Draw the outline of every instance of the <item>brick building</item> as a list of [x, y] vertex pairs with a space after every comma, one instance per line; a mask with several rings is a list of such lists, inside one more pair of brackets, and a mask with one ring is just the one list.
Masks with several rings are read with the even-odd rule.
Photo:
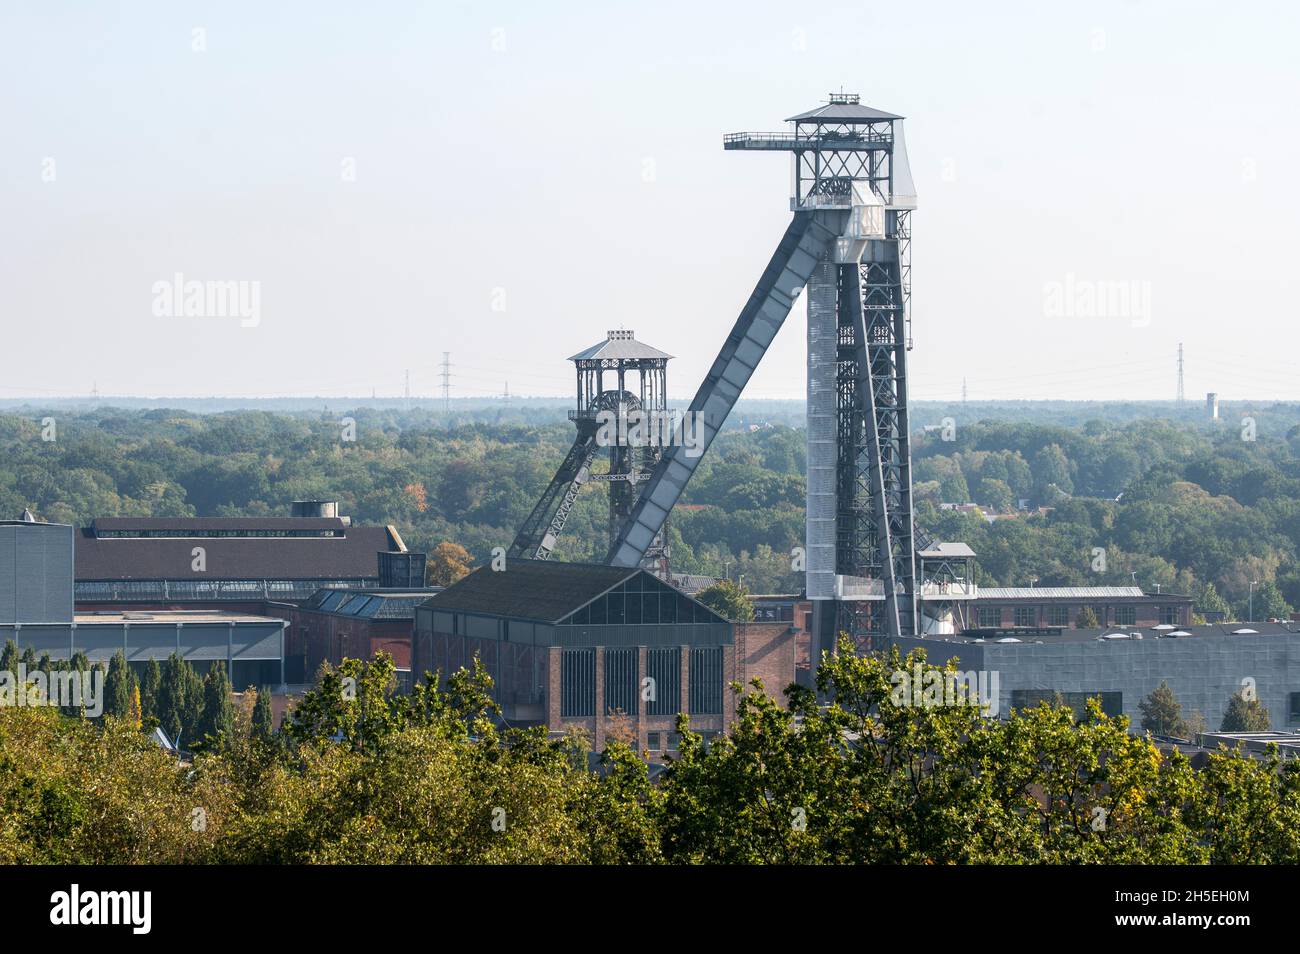
[[378, 588], [354, 589], [325, 588], [318, 591], [302, 604], [270, 603], [267, 612], [287, 620], [285, 656], [288, 683], [311, 682], [323, 660], [337, 666], [344, 658], [369, 659], [382, 650], [392, 657], [402, 679], [406, 681], [410, 666], [411, 636], [416, 607], [439, 589], [425, 588], [407, 590]]
[[639, 748], [655, 757], [675, 748], [676, 714], [688, 712], [693, 730], [710, 735], [727, 731], [735, 717], [734, 697], [726, 685], [759, 677], [775, 697], [795, 678], [795, 638], [789, 621], [732, 623], [644, 570], [584, 564], [515, 560], [501, 573], [484, 566], [424, 602], [417, 610], [410, 658], [412, 671], [438, 670], [445, 674], [470, 665], [476, 654], [494, 678], [496, 697], [510, 723], [544, 725], [556, 735], [573, 726], [586, 730], [598, 751], [610, 732], [634, 732]]
[[1163, 624], [1184, 627], [1191, 625], [1194, 598], [1186, 595], [1146, 593], [1140, 587], [1102, 586], [1098, 587], [980, 587], [976, 597], [970, 601], [967, 629], [996, 629], [1017, 627], [1040, 628], [1075, 628], [1080, 614], [1085, 606], [1092, 610], [1099, 626], [1148, 627]]

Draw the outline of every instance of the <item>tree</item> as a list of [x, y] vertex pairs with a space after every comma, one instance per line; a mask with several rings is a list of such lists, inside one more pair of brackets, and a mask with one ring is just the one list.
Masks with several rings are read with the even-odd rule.
[[975, 502], [993, 511], [1002, 512], [1014, 510], [1016, 501], [1015, 494], [1005, 481], [998, 479], [984, 478], [977, 483], [974, 494]]
[[466, 549], [457, 543], [449, 542], [441, 542], [428, 555], [426, 578], [428, 585], [448, 587], [472, 571], [472, 557]]
[[1139, 702], [1139, 708], [1142, 713], [1141, 727], [1159, 736], [1169, 736], [1185, 739], [1190, 738], [1188, 723], [1182, 717], [1180, 704], [1165, 680], [1145, 699]]
[[214, 661], [203, 681], [202, 708], [195, 737], [196, 742], [201, 740], [206, 748], [219, 748], [229, 743], [234, 736], [234, 710], [231, 698], [231, 686], [224, 662]]
[[0, 671], [12, 674], [16, 680], [20, 656], [17, 645], [11, 638], [5, 642], [3, 651], [0, 654]]
[[1231, 615], [1231, 609], [1228, 603], [1218, 592], [1213, 582], [1207, 582], [1194, 603], [1195, 610], [1204, 617], [1213, 621], [1228, 619]]
[[1275, 581], [1269, 580], [1255, 590], [1254, 599], [1256, 619], [1289, 619], [1292, 609], [1287, 603]]
[[104, 685], [104, 715], [127, 720], [130, 716], [134, 678], [127, 663], [123, 651], [119, 650], [110, 658], [108, 670]]
[[159, 692], [162, 680], [162, 671], [157, 660], [151, 658], [146, 665], [145, 671], [140, 683], [140, 704], [142, 721], [149, 720], [159, 724], [158, 710], [159, 700]]
[[187, 720], [186, 692], [190, 685], [185, 670], [193, 668], [177, 654], [173, 652], [162, 666], [159, 687], [157, 692], [156, 715], [159, 725], [174, 743], [184, 734], [187, 741], [189, 737], [188, 729], [194, 724]]
[[1084, 605], [1080, 610], [1076, 618], [1076, 627], [1080, 629], [1095, 628], [1099, 627], [1100, 623], [1095, 612], [1091, 606]]
[[737, 622], [748, 622], [754, 620], [755, 614], [753, 605], [749, 598], [749, 591], [742, 585], [727, 578], [699, 592], [696, 597], [698, 601], [729, 620]]
[[141, 699], [139, 683], [133, 677], [131, 689], [131, 699], [128, 711], [127, 720], [130, 725], [137, 730], [143, 727], [143, 722], [141, 704]]
[[1223, 717], [1220, 730], [1224, 732], [1262, 732], [1271, 730], [1271, 718], [1269, 712], [1256, 697], [1247, 699], [1243, 690], [1232, 695]]
[[252, 736], [256, 739], [266, 742], [271, 740], [274, 733], [271, 686], [262, 686], [257, 689], [251, 724]]

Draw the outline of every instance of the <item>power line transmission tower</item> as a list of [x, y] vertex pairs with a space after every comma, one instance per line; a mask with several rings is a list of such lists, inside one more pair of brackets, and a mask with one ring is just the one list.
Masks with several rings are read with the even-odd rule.
[[405, 385], [404, 390], [405, 402], [407, 410], [410, 410], [411, 406], [410, 375], [410, 369], [406, 369], [405, 374]]
[[1184, 363], [1183, 344], [1179, 342], [1178, 349], [1178, 369], [1177, 392], [1177, 401], [1180, 403], [1184, 402], [1185, 397], [1184, 388]]
[[443, 352], [442, 362], [440, 366], [441, 384], [443, 407], [445, 414], [450, 412], [450, 370], [451, 365], [449, 360], [450, 356], [450, 352]]
[[962, 402], [964, 405], [967, 401], [967, 379], [963, 376], [962, 393]]

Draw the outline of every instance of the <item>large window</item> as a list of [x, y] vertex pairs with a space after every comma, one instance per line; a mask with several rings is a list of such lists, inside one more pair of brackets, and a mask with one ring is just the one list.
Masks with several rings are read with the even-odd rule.
[[1289, 707], [1288, 720], [1289, 724], [1293, 724], [1300, 723], [1300, 692], [1293, 692], [1289, 694]]
[[604, 655], [605, 680], [604, 678], [605, 712], [620, 711], [625, 714], [634, 715], [638, 713], [638, 650], [634, 648], [606, 648]]
[[1001, 626], [1001, 607], [979, 607], [977, 612], [978, 614], [978, 623], [980, 627], [993, 628]]
[[1117, 606], [1115, 609], [1115, 625], [1120, 626], [1132, 626], [1136, 624], [1136, 607], [1131, 606]]
[[1016, 626], [1028, 627], [1037, 625], [1038, 607], [1021, 607], [1019, 606], [1014, 608], [1014, 622]]
[[1160, 618], [1162, 623], [1170, 625], [1178, 625], [1179, 621], [1178, 616], [1178, 610], [1177, 606], [1165, 606], [1160, 609]]
[[570, 649], [563, 651], [561, 665], [561, 717], [590, 717], [595, 715], [595, 649]]
[[647, 650], [647, 677], [653, 681], [649, 684], [653, 691], [646, 704], [647, 715], [674, 715], [681, 710], [681, 692], [680, 688], [681, 674], [681, 651], [679, 647], [651, 648]]
[[716, 623], [717, 619], [705, 608], [648, 574], [638, 574], [626, 582], [581, 608], [561, 622], [565, 625], [590, 625], [693, 624]]
[[691, 650], [689, 679], [690, 697], [690, 714], [721, 714], [723, 694], [723, 664], [722, 648], [696, 648]]
[[1051, 605], [1047, 607], [1047, 617], [1048, 625], [1054, 627], [1068, 627], [1070, 623], [1069, 607], [1062, 605]]

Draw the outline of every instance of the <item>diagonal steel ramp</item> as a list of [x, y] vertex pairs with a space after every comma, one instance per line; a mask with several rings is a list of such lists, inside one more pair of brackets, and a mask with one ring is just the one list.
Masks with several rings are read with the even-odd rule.
[[688, 414], [700, 422], [701, 440], [695, 449], [687, 449], [677, 439], [663, 454], [630, 514], [618, 532], [607, 557], [609, 565], [637, 567], [645, 551], [662, 528], [667, 517], [778, 331], [819, 262], [825, 259], [844, 230], [850, 212], [844, 210], [797, 211], [690, 406]]

